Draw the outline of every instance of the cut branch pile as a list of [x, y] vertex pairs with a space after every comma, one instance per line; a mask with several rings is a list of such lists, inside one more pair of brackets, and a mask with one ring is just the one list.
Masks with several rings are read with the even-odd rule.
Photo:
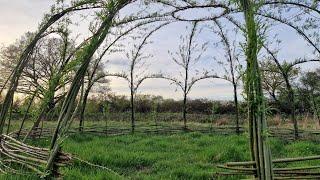
[[[277, 168], [273, 168], [274, 178], [275, 179], [319, 179], [320, 177], [320, 166], [304, 166], [303, 167], [299, 167]], [[255, 162], [253, 161], [249, 161], [245, 162], [229, 162], [223, 165], [219, 165], [216, 167], [227, 170], [229, 171], [225, 172], [218, 172], [217, 175], [220, 176], [233, 176], [238, 175], [249, 176], [253, 176], [257, 177], [257, 171], [255, 167]], [[274, 165], [285, 163], [285, 164], [298, 162], [305, 161], [316, 160], [320, 160], [320, 156], [310, 156], [308, 157], [287, 158], [285, 159], [277, 159], [272, 161]]]
[[[49, 149], [41, 148], [36, 147], [28, 145], [13, 138], [7, 135], [1, 135], [0, 150], [1, 157], [0, 166], [0, 171], [3, 173], [10, 173], [23, 174], [20, 172], [23, 168], [44, 177], [47, 173], [45, 169], [50, 152]], [[60, 151], [57, 157], [54, 162], [54, 170], [57, 170], [59, 167], [64, 166], [70, 163], [72, 159], [71, 155]], [[56, 175], [59, 175], [57, 171], [52, 172]]]

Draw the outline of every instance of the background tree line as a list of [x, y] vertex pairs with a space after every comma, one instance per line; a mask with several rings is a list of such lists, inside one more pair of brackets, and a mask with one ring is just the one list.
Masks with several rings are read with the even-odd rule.
[[[296, 98], [295, 104], [297, 113], [311, 113], [315, 118], [319, 119], [319, 108], [317, 104], [320, 104], [320, 69], [313, 71], [301, 73], [298, 69], [294, 69], [295, 72], [291, 73], [290, 78], [295, 82], [293, 87]], [[267, 100], [269, 114], [274, 115], [278, 113], [285, 115], [290, 115], [290, 106], [288, 106], [287, 93], [284, 82], [280, 76], [282, 75], [269, 71], [263, 71], [263, 88], [268, 101]], [[88, 98], [85, 113], [91, 114], [96, 113], [103, 113], [107, 106], [108, 111], [115, 113], [129, 112], [131, 109], [131, 105], [130, 98], [124, 95], [116, 95], [109, 91], [106, 92], [99, 89], [94, 89], [93, 93]], [[154, 111], [161, 113], [177, 113], [182, 112], [182, 108], [183, 100], [167, 99], [161, 96], [137, 94], [135, 98], [135, 112], [140, 113], [150, 113]], [[215, 114], [235, 114], [236, 110], [234, 104], [231, 100], [227, 101], [218, 101], [205, 98], [198, 99], [188, 99], [187, 108], [187, 112], [190, 114], [212, 114], [214, 108]], [[26, 94], [26, 97], [17, 98], [14, 102], [13, 107], [13, 113], [21, 117], [28, 107], [28, 103], [33, 96]], [[246, 102], [240, 100], [240, 114], [245, 115]], [[32, 109], [36, 109], [40, 103], [35, 102]], [[59, 109], [59, 105], [55, 108]], [[269, 67], [262, 66], [266, 68], [271, 68]]]

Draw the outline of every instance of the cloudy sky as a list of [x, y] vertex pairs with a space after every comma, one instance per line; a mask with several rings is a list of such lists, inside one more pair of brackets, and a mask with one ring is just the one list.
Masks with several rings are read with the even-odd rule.
[[[40, 23], [44, 13], [49, 11], [51, 3], [55, 0], [0, 0], [0, 44], [4, 45], [12, 43], [24, 33], [28, 31], [35, 31]], [[165, 72], [175, 77], [179, 77], [178, 66], [174, 64], [169, 55], [168, 50], [172, 52], [176, 51], [179, 45], [179, 37], [185, 35], [190, 29], [190, 24], [184, 23], [174, 23], [162, 29], [153, 35], [152, 40], [154, 42], [146, 47], [145, 52], [154, 55], [148, 62], [148, 72]], [[274, 27], [274, 30], [282, 39], [281, 50], [279, 57], [281, 59], [293, 59], [297, 57], [304, 57], [311, 52], [309, 47], [303, 41], [301, 38], [297, 37], [293, 31], [282, 26]], [[207, 98], [219, 100], [228, 100], [232, 99], [232, 86], [228, 83], [221, 80], [203, 80], [194, 86], [190, 94], [190, 98]], [[139, 92], [145, 94], [161, 95], [167, 98], [181, 99], [181, 92], [175, 86], [164, 80], [153, 79], [144, 82]], [[200, 69], [212, 70], [213, 69], [217, 72], [223, 72], [218, 67], [218, 63], [214, 61], [213, 56], [219, 57], [223, 57], [222, 52], [213, 48], [209, 48], [208, 52], [204, 52], [203, 57], [197, 67]], [[110, 62], [106, 66], [106, 70], [113, 72], [126, 71], [128, 62], [127, 58], [122, 54], [114, 54], [106, 57]], [[112, 77], [111, 82], [112, 91], [118, 94], [129, 94], [128, 84], [123, 80]], [[201, 42], [217, 40], [210, 31], [205, 30], [196, 38]], [[88, 23], [83, 22], [79, 27], [73, 29], [74, 34], [84, 34], [88, 33]], [[309, 65], [303, 67], [304, 71], [309, 69], [313, 66]], [[202, 16], [198, 12], [187, 12], [198, 16]]]

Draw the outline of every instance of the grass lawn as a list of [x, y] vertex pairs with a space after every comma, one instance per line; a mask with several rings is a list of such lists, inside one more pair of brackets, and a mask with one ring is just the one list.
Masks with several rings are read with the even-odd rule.
[[[76, 155], [80, 158], [89, 162], [107, 167], [118, 173], [118, 175], [109, 171], [90, 166], [84, 163], [77, 161], [72, 165], [62, 168], [63, 179], [71, 180], [80, 179], [174, 179], [218, 179], [214, 175], [221, 170], [216, 168], [215, 165], [230, 161], [242, 161], [249, 160], [250, 154], [248, 146], [248, 138], [245, 134], [240, 136], [232, 135], [226, 136], [205, 134], [195, 132], [191, 133], [180, 133], [172, 135], [153, 135], [139, 134], [110, 137], [97, 136], [82, 134], [73, 135], [67, 139], [63, 145], [63, 150]], [[272, 148], [273, 157], [278, 158], [303, 156], [320, 154], [320, 149], [318, 144], [305, 141], [286, 143], [277, 139], [271, 139], [270, 144]], [[0, 179], [35, 179], [35, 176], [2, 175]], [[306, 164], [281, 164], [277, 166], [286, 167], [300, 165], [315, 165], [320, 163], [319, 161], [311, 161]], [[219, 179], [238, 179], [246, 177], [221, 177]], [[45, 145], [49, 142], [45, 140], [38, 142], [38, 145]]]

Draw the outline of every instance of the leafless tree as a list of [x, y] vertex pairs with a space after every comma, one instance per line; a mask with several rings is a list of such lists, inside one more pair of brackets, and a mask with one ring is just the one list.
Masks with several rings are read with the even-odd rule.
[[[62, 32], [61, 38], [62, 40], [59, 46], [56, 46], [59, 44], [51, 45], [57, 49], [54, 54], [51, 49], [48, 51], [48, 55], [54, 55], [54, 58], [46, 58], [51, 60], [53, 65], [49, 66], [48, 71], [46, 68], [42, 68], [46, 73], [47, 71], [48, 78], [47, 82], [43, 83], [45, 88], [42, 89], [38, 87], [35, 89], [38, 91], [42, 91], [43, 97], [38, 110], [36, 119], [32, 127], [29, 132], [26, 136], [25, 139], [30, 135], [35, 128], [37, 128], [48, 112], [54, 110], [55, 104], [65, 96], [65, 93], [61, 89], [70, 83], [71, 79], [70, 79], [75, 70], [77, 66], [77, 62], [73, 61], [75, 50], [78, 50], [73, 45], [72, 41], [69, 36], [69, 32], [66, 30]], [[38, 74], [41, 76], [41, 73]]]
[[174, 53], [169, 52], [172, 57], [172, 59], [176, 65], [178, 65], [181, 69], [180, 73], [180, 78], [166, 76], [162, 77], [170, 81], [182, 90], [183, 94], [183, 111], [182, 116], [183, 114], [184, 127], [186, 130], [187, 126], [187, 99], [190, 92], [195, 83], [201, 80], [211, 78], [220, 78], [216, 75], [210, 75], [208, 71], [203, 71], [205, 72], [196, 74], [201, 74], [196, 77], [190, 77], [193, 66], [201, 59], [203, 54], [207, 48], [207, 42], [201, 45], [196, 42], [196, 38], [198, 27], [199, 22], [195, 21], [197, 22], [192, 22], [191, 32], [185, 37], [181, 37], [181, 43], [179, 47], [179, 51]]
[[[212, 28], [215, 33], [216, 34], [220, 37], [220, 41], [217, 45], [218, 48], [221, 43], [224, 54], [224, 59], [226, 60], [219, 60], [215, 59], [221, 64], [225, 72], [223, 77], [222, 75], [221, 78], [231, 83], [233, 87], [233, 92], [234, 102], [236, 113], [236, 131], [238, 135], [240, 132], [239, 119], [239, 109], [238, 96], [237, 92], [241, 77], [242, 77], [242, 66], [240, 63], [239, 57], [239, 53], [237, 50], [237, 43], [235, 39], [233, 42], [230, 42], [230, 37], [228, 37], [228, 33], [226, 32], [225, 27], [221, 24], [219, 20], [213, 20], [214, 23], [218, 29], [216, 31], [214, 27], [212, 27]], [[235, 30], [235, 34], [237, 37], [237, 30]]]
[[129, 59], [129, 65], [128, 63], [129, 68], [128, 73], [125, 72], [109, 74], [108, 76], [113, 76], [121, 78], [126, 80], [128, 83], [130, 89], [131, 119], [132, 132], [134, 132], [135, 128], [135, 97], [139, 87], [146, 80], [152, 78], [161, 78], [162, 76], [161, 74], [149, 73], [146, 72], [147, 60], [151, 58], [153, 56], [150, 54], [143, 54], [143, 50], [146, 45], [150, 43], [149, 38], [156, 32], [163, 27], [169, 24], [171, 22], [167, 22], [158, 26], [148, 33], [142, 38], [142, 42], [137, 46], [135, 45], [133, 50], [129, 53], [126, 54], [128, 61]]
[[[63, 98], [64, 94], [62, 90], [63, 87], [70, 82], [70, 77], [71, 71], [64, 68], [68, 62], [72, 59], [71, 53], [74, 49], [74, 41], [70, 39], [67, 30], [59, 30], [60, 38], [56, 37], [49, 37], [39, 40], [32, 54], [29, 58], [29, 61], [23, 71], [22, 76], [19, 80], [19, 85], [17, 88], [18, 92], [28, 95], [35, 96], [42, 101], [39, 106], [37, 121], [35, 121], [35, 127], [37, 127], [48, 111], [52, 110], [59, 101]], [[13, 71], [13, 70], [17, 63], [18, 59], [17, 59], [30, 39], [33, 35], [33, 33], [26, 33], [17, 43], [7, 47], [2, 50], [2, 57], [1, 66], [8, 71]]]

